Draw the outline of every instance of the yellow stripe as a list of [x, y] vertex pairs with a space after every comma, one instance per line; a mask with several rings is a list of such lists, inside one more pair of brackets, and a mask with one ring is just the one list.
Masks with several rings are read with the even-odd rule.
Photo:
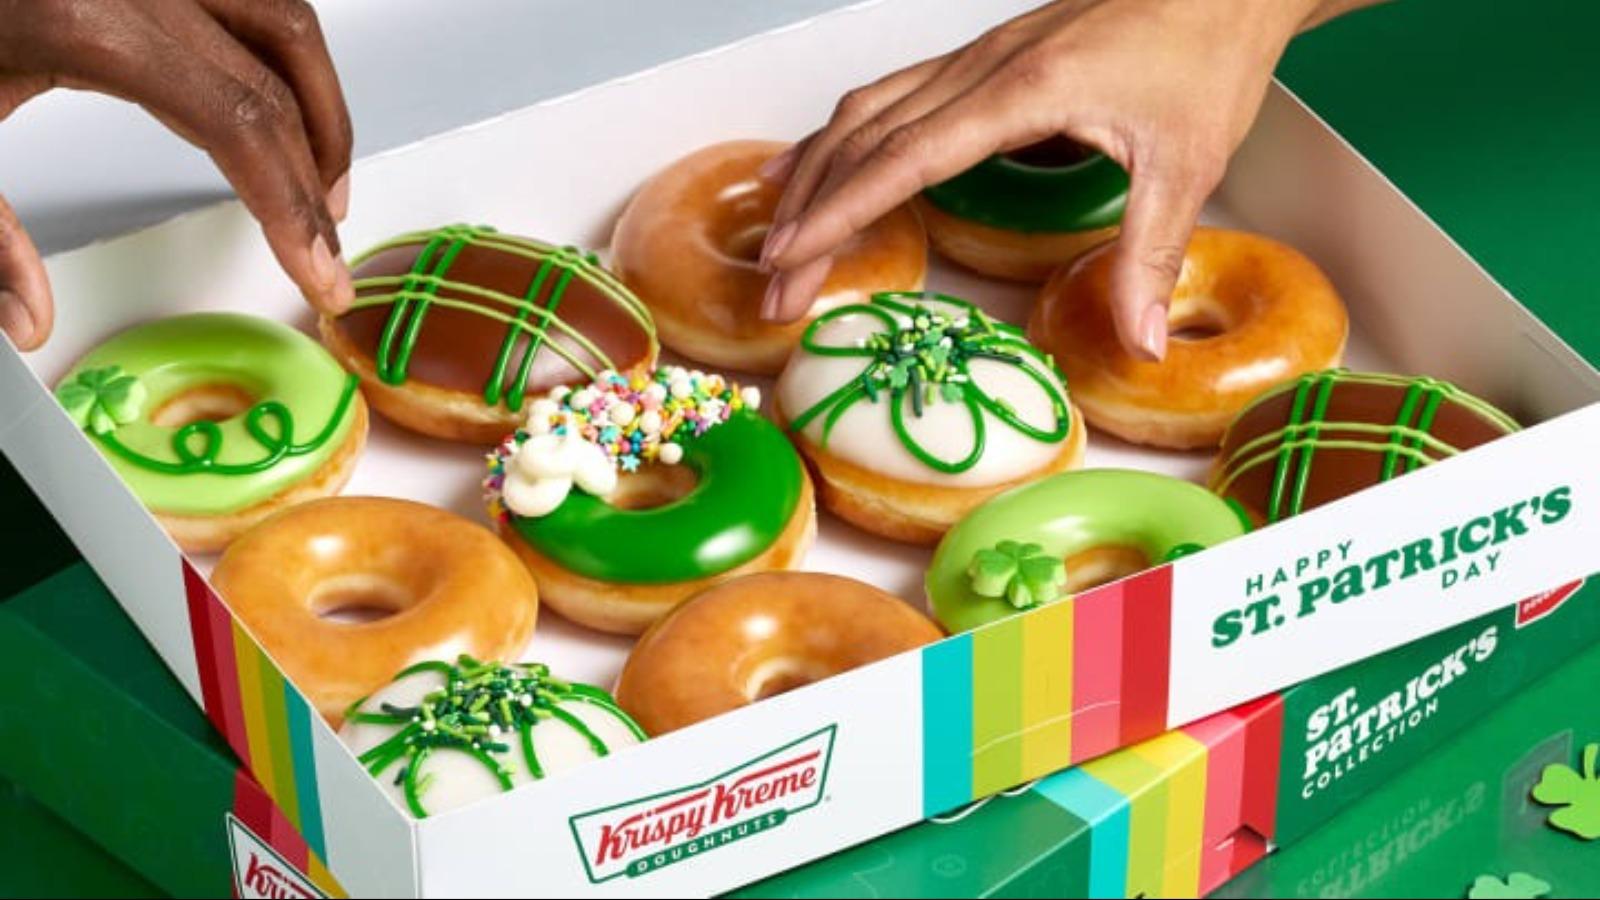
[[1068, 600], [1048, 605], [1027, 618], [1023, 638], [1024, 671], [1023, 694], [1023, 718], [1025, 731], [1023, 740], [1022, 763], [1026, 779], [1040, 777], [1070, 764], [1073, 625], [1073, 603]]
[[1083, 764], [1082, 770], [1126, 797], [1130, 807], [1130, 823], [1127, 853], [1127, 873], [1124, 896], [1168, 896], [1162, 893], [1167, 834], [1167, 772], [1130, 749], [1100, 757]]
[[272, 755], [272, 769], [277, 778], [270, 782], [262, 782], [290, 823], [298, 831], [302, 830], [297, 783], [294, 776], [294, 767], [288, 732], [283, 677], [264, 654], [258, 653], [257, 660], [262, 695], [261, 704], [263, 719], [267, 726], [264, 736]]
[[344, 900], [348, 895], [319, 858], [315, 852], [308, 854], [307, 878], [330, 897]]
[[1024, 680], [1023, 653], [1023, 617], [1014, 617], [972, 632], [973, 678], [972, 794], [976, 799], [1025, 781], [1022, 763], [1022, 735], [1024, 721], [1021, 685]]
[[267, 788], [269, 794], [276, 796], [274, 788], [276, 781], [263, 704], [263, 687], [261, 683], [260, 652], [235, 620], [232, 624], [236, 667], [239, 683], [239, 699], [244, 718], [252, 772], [258, 783]]
[[1204, 744], [1181, 732], [1171, 732], [1133, 747], [1130, 751], [1167, 772], [1166, 852], [1161, 895], [1169, 897], [1194, 897], [1198, 892], [1200, 855], [1204, 834], [1208, 755]]

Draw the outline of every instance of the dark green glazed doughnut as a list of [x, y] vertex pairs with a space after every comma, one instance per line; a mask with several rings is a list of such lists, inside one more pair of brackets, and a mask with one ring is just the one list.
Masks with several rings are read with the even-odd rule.
[[534, 549], [566, 569], [589, 578], [616, 583], [657, 584], [694, 580], [730, 570], [768, 550], [786, 528], [803, 493], [801, 461], [782, 431], [757, 413], [745, 409], [685, 444], [682, 464], [691, 467], [700, 480], [689, 494], [663, 506], [637, 510], [620, 509], [584, 492], [574, 491], [551, 513], [541, 517], [511, 517], [512, 526]]
[[925, 189], [924, 197], [936, 207], [950, 215], [999, 229], [1028, 233], [1057, 233], [1087, 231], [1118, 225], [1123, 213], [1129, 180], [1125, 171], [1109, 157], [1097, 153], [1083, 160], [1066, 166], [1041, 166], [997, 154], [951, 179]]

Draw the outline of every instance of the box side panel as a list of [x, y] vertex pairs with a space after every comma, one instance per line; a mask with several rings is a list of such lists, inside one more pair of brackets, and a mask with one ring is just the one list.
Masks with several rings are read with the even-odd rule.
[[1538, 421], [1600, 400], [1600, 374], [1511, 296], [1377, 170], [1282, 87], [1270, 91], [1257, 124], [1236, 155], [1216, 197], [1243, 226], [1273, 235], [1304, 252], [1328, 272], [1367, 338], [1405, 370], [1451, 380], [1488, 399], [1525, 421]]
[[508, 793], [469, 808], [418, 823], [423, 895], [481, 895], [511, 891], [550, 895], [675, 895], [716, 893], [876, 836], [920, 818], [922, 799], [920, 744], [921, 709], [906, 699], [918, 696], [921, 663], [918, 654], [905, 654], [855, 671], [850, 678], [823, 681], [661, 737], [538, 786]]
[[1585, 577], [1594, 571], [1593, 536], [1600, 532], [1600, 471], [1593, 462], [1600, 447], [1600, 406], [1591, 406], [1259, 531], [1175, 563], [1169, 720], [1173, 726], [1395, 647], [1505, 606], [1508, 598], [1520, 598]]

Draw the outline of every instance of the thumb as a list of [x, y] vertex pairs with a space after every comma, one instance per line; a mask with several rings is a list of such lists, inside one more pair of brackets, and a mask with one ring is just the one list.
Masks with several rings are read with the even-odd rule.
[[1156, 164], [1133, 169], [1126, 209], [1114, 254], [1111, 276], [1112, 314], [1122, 345], [1135, 356], [1154, 361], [1164, 358], [1168, 340], [1167, 306], [1182, 270], [1186, 247], [1205, 200], [1220, 178], [1220, 166], [1217, 171], [1192, 165]]
[[43, 264], [33, 243], [8, 203], [0, 196], [0, 328], [20, 351], [36, 349], [48, 338], [53, 326], [53, 301]]

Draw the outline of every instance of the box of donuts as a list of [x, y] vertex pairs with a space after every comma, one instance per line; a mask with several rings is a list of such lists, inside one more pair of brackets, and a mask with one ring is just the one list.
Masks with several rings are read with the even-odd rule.
[[968, 39], [1027, 5], [1013, 0], [936, 7], [928, 0], [875, 0], [362, 160], [353, 171], [356, 202], [344, 227], [357, 299], [346, 313], [318, 318], [294, 295], [241, 207], [227, 203], [48, 261], [61, 317], [44, 351], [0, 354], [0, 445], [275, 804], [314, 824], [317, 854], [353, 894], [427, 896], [517, 889], [590, 894], [724, 891], [1531, 598], [1546, 611], [1592, 570], [1600, 375], [1512, 298], [1295, 98], [1276, 87], [1208, 207], [1185, 259], [1161, 363], [1117, 352], [1106, 304], [1109, 255], [1127, 181], [1103, 159], [1058, 141], [988, 160], [870, 225], [836, 263], [806, 319], [781, 327], [761, 319], [758, 251], [778, 190], [761, 165], [817, 123], [847, 88]]

